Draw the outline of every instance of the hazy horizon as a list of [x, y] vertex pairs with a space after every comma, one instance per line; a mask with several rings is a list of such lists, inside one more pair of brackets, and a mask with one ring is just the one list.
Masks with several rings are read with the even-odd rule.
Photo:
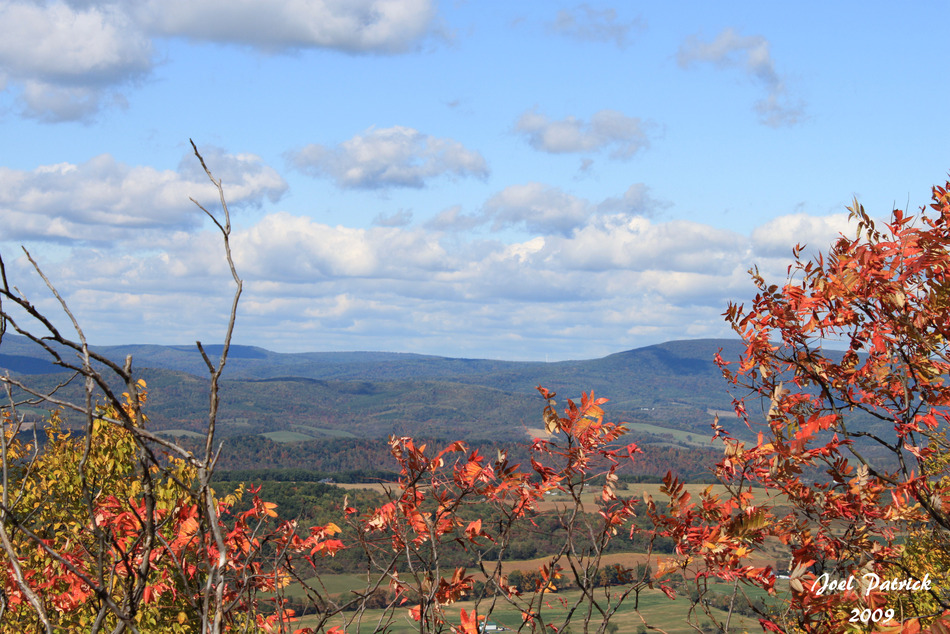
[[[594, 360], [617, 354], [668, 344], [705, 341], [742, 341], [737, 337], [723, 337], [721, 338], [687, 338], [673, 339], [643, 346], [620, 349], [598, 356], [556, 359], [514, 359], [499, 357], [457, 357], [422, 353], [409, 350], [304, 350], [280, 351], [252, 344], [247, 344], [236, 341], [231, 343], [232, 357], [236, 348], [255, 348], [278, 354], [386, 354], [436, 357], [449, 359], [498, 361], [520, 363], [557, 363], [562, 362]], [[153, 346], [180, 349], [184, 351], [198, 353], [195, 343], [173, 343], [129, 342], [114, 344], [103, 344], [90, 340], [88, 344], [94, 348], [118, 348], [144, 346]], [[220, 342], [202, 341], [202, 345], [209, 354], [217, 354], [221, 347]], [[4, 337], [12, 336], [23, 337], [12, 330], [8, 330]]]

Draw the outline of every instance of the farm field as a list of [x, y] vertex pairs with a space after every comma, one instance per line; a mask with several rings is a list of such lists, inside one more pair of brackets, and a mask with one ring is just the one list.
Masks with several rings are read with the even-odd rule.
[[722, 446], [717, 441], [711, 441], [711, 432], [706, 430], [690, 432], [672, 428], [664, 427], [647, 423], [633, 422], [629, 422], [625, 424], [631, 432], [639, 432], [662, 436], [669, 435], [678, 441], [697, 446], [706, 447], [712, 446], [717, 447]]
[[[643, 589], [640, 594], [627, 597], [611, 621], [617, 625], [616, 634], [638, 634], [645, 631], [644, 622], [671, 634], [677, 634], [697, 631], [689, 622], [701, 627], [710, 624], [707, 615], [693, 605], [688, 594], [678, 591], [675, 598], [671, 599], [659, 589]], [[306, 580], [306, 584], [344, 600], [351, 591], [364, 589], [379, 578], [359, 573], [323, 574]], [[581, 595], [579, 590], [569, 589], [544, 595], [541, 612], [546, 622], [559, 624]], [[516, 631], [521, 625], [521, 609], [498, 598], [489, 618], [492, 623]], [[661, 554], [650, 557], [645, 553], [610, 553], [602, 557], [601, 566], [619, 565], [631, 567], [651, 561], [654, 566], [666, 556]], [[346, 632], [372, 632], [386, 615], [383, 609], [366, 610], [360, 624], [346, 623]], [[527, 560], [511, 560], [502, 564], [503, 573], [535, 571], [550, 561], [550, 556]], [[412, 621], [406, 608], [395, 609], [388, 632], [418, 632], [418, 624]], [[735, 612], [731, 622], [735, 632], [760, 631], [758, 620]], [[449, 623], [458, 624], [459, 610], [470, 612], [476, 607], [474, 601], [462, 600], [445, 608]], [[305, 594], [300, 584], [292, 584], [283, 591], [285, 598], [295, 601], [305, 600]], [[712, 582], [709, 590], [723, 594], [732, 593], [732, 584]], [[575, 612], [573, 631], [578, 633], [586, 608], [583, 603]], [[318, 619], [313, 616], [302, 616], [295, 623], [295, 627], [314, 626]], [[757, 589], [746, 589], [749, 599], [767, 599], [767, 593]], [[620, 585], [611, 587], [612, 605], [616, 605], [617, 598], [626, 588]], [[343, 616], [337, 616], [323, 627], [344, 626]], [[776, 588], [779, 595], [788, 591], [787, 581], [778, 580]], [[483, 614], [489, 609], [490, 601], [483, 600], [477, 609]], [[713, 608], [713, 614], [720, 619], [725, 619], [725, 612]], [[477, 581], [481, 576], [476, 569], [468, 569]], [[344, 617], [350, 620], [356, 613], [346, 613]], [[741, 592], [738, 601], [743, 602]]]
[[180, 429], [166, 429], [157, 433], [175, 437], [200, 438], [204, 438], [204, 435], [190, 430]]
[[317, 437], [348, 438], [356, 438], [356, 435], [347, 431], [307, 425], [297, 424], [292, 426], [294, 430]]
[[[642, 498], [644, 494], [650, 495], [658, 502], [662, 502], [666, 496], [660, 490], [663, 485], [659, 483], [629, 483], [626, 490], [618, 490], [619, 497], [631, 498]], [[335, 486], [348, 490], [363, 489], [374, 491], [383, 494], [388, 490], [395, 488], [395, 483], [336, 483]], [[713, 485], [697, 483], [684, 484], [684, 488], [694, 499], [698, 499], [707, 488], [712, 487], [712, 492], [723, 495], [727, 494], [727, 489], [722, 485]], [[566, 494], [550, 496], [539, 504], [539, 511], [548, 511], [563, 507], [569, 498]], [[590, 491], [581, 495], [581, 503], [593, 510], [601, 494], [600, 488], [591, 487]], [[761, 488], [753, 488], [754, 500], [757, 504], [762, 504], [768, 501], [778, 504], [779, 500], [774, 500], [766, 490]]]
[[[699, 610], [693, 610], [689, 597], [681, 595], [672, 600], [660, 591], [646, 589], [637, 596], [629, 595], [611, 621], [618, 626], [617, 634], [635, 634], [645, 630], [644, 623], [657, 627], [670, 634], [694, 634], [697, 630], [688, 623], [690, 619], [700, 627], [710, 622], [708, 617]], [[547, 623], [559, 623], [580, 597], [580, 591], [573, 590], [545, 595], [542, 613]], [[499, 599], [489, 618], [491, 622], [516, 632], [522, 623], [521, 610]], [[346, 632], [372, 632], [385, 616], [383, 609], [366, 610], [360, 623], [347, 623]], [[418, 624], [412, 620], [406, 608], [396, 608], [388, 632], [399, 633], [418, 632]], [[340, 588], [346, 591], [346, 583], [357, 583], [357, 588], [365, 582], [361, 575], [325, 575], [323, 581], [329, 591]], [[460, 601], [447, 607], [446, 612], [450, 623], [459, 624], [459, 610], [470, 612], [475, 608], [474, 601]], [[757, 619], [733, 613], [732, 624], [739, 631], [760, 631]], [[575, 632], [580, 631], [585, 609], [583, 605], [576, 611], [572, 621]], [[295, 622], [294, 627], [314, 626], [318, 621], [315, 616], [304, 616]], [[324, 627], [343, 626], [343, 616], [337, 616]], [[725, 618], [726, 614], [720, 610], [712, 609], [717, 618]], [[482, 613], [487, 609], [488, 603], [483, 601], [480, 606]], [[598, 619], [594, 616], [592, 623], [598, 625]], [[613, 588], [615, 595], [619, 588]]]
[[[711, 433], [706, 429], [694, 431], [687, 431], [654, 424], [632, 421], [628, 421], [624, 423], [630, 432], [650, 435], [660, 437], [669, 437], [678, 442], [697, 447], [712, 447], [717, 448], [721, 447], [721, 443], [711, 439]], [[526, 427], [525, 432], [529, 438], [538, 438], [547, 439], [554, 436], [543, 428], [537, 427]], [[664, 444], [651, 441], [650, 445]]]

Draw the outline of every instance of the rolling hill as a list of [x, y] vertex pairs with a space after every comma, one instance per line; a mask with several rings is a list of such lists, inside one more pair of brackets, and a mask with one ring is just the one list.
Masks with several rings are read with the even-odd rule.
[[[726, 386], [712, 359], [720, 347], [726, 357], [739, 355], [740, 342], [729, 340], [676, 341], [618, 353], [599, 359], [550, 363], [447, 358], [403, 353], [364, 352], [278, 353], [250, 346], [233, 346], [224, 377], [219, 430], [224, 434], [267, 434], [289, 440], [325, 437], [382, 438], [394, 433], [473, 439], [523, 439], [539, 426], [541, 401], [534, 388], [540, 383], [564, 397], [577, 397], [583, 389], [612, 399], [607, 412], [612, 419], [630, 421], [636, 434], [646, 441], [706, 444], [712, 411], [731, 408]], [[140, 375], [149, 385], [149, 412], [156, 429], [199, 433], [206, 418], [207, 386], [203, 361], [194, 346], [129, 345], [94, 348], [117, 362], [131, 354]], [[63, 376], [55, 373], [43, 350], [25, 338], [6, 335], [0, 350], [0, 368], [28, 377], [34, 385], [52, 385]], [[206, 349], [212, 355], [221, 351], [212, 346]]]

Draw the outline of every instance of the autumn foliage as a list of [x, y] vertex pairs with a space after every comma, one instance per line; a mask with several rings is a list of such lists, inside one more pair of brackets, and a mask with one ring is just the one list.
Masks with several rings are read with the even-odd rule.
[[[125, 615], [130, 624], [147, 631], [189, 632], [200, 629], [203, 593], [209, 570], [221, 553], [211, 534], [202, 527], [198, 503], [191, 491], [196, 474], [181, 460], [172, 460], [163, 471], [154, 465], [141, 472], [131, 432], [97, 419], [88, 442], [62, 429], [58, 414], [54, 414], [46, 431], [47, 439], [42, 452], [8, 433], [6, 443], [8, 466], [20, 472], [8, 480], [4, 542], [19, 557], [8, 560], [4, 580], [4, 624], [13, 623], [21, 631], [35, 631], [47, 621], [55, 631], [115, 630]], [[315, 527], [306, 538], [297, 536], [292, 524], [268, 525], [275, 516], [274, 505], [262, 501], [252, 492], [240, 490], [215, 500], [216, 512], [225, 531], [226, 582], [224, 596], [228, 608], [224, 628], [247, 627], [246, 615], [259, 613], [258, 593], [272, 592], [286, 583], [288, 577], [263, 554], [265, 540], [269, 551], [333, 551], [333, 527]], [[232, 516], [228, 509], [246, 493], [251, 494], [251, 509]]]
[[[950, 449], [946, 433], [950, 417], [950, 193], [937, 187], [930, 207], [914, 217], [897, 210], [881, 229], [856, 202], [851, 209], [857, 235], [840, 238], [827, 253], [805, 260], [797, 247], [784, 285], [773, 284], [753, 270], [757, 295], [750, 305], [730, 305], [724, 315], [746, 345], [740, 360], [717, 358], [732, 391], [738, 420], [712, 423], [725, 452], [713, 469], [728, 493], [709, 487], [696, 498], [672, 475], [664, 479], [664, 500], [621, 496], [616, 473], [620, 463], [638, 460], [639, 448], [623, 441], [625, 426], [607, 421], [603, 398], [590, 393], [558, 402], [554, 393], [538, 386], [546, 437], [534, 439], [527, 464], [513, 464], [504, 450], [486, 456], [459, 440], [436, 448], [404, 436], [389, 439], [401, 473], [381, 504], [359, 509], [345, 501], [334, 521], [308, 527], [286, 519], [252, 487], [218, 492], [210, 485], [219, 451], [214, 444], [219, 378], [226, 362], [241, 284], [227, 245], [230, 227], [222, 190], [223, 219], [206, 212], [221, 231], [236, 290], [222, 356], [215, 364], [198, 344], [212, 378], [205, 452], [199, 456], [149, 431], [145, 384], [134, 376], [131, 357], [122, 366], [92, 353], [75, 319], [76, 341], [67, 337], [8, 283], [0, 261], [0, 337], [7, 326], [47, 348], [55, 363], [74, 371], [86, 397], [77, 403], [7, 376], [0, 450], [3, 489], [0, 510], [0, 627], [3, 631], [298, 632], [386, 631], [409, 621], [417, 631], [476, 634], [501, 607], [520, 613], [522, 632], [605, 631], [623, 605], [639, 613], [639, 598], [652, 591], [691, 602], [690, 623], [700, 632], [699, 615], [720, 631], [738, 631], [736, 613], [747, 589], [763, 590], [771, 599], [756, 606], [763, 632], [950, 632]], [[543, 512], [553, 517], [559, 548], [530, 574], [511, 575], [505, 565], [516, 533], [535, 524]], [[359, 552], [367, 584], [340, 598], [314, 576], [321, 560], [345, 550]], [[606, 568], [604, 555], [612, 542], [638, 537], [650, 566]], [[40, 403], [52, 409], [44, 443], [29, 439], [17, 409]], [[304, 622], [288, 607], [285, 591], [293, 583], [315, 610]], [[712, 584], [733, 588], [723, 611], [710, 609]], [[674, 541], [676, 553], [660, 556], [652, 547], [660, 538]], [[71, 433], [61, 423], [67, 415], [84, 420], [84, 432]], [[561, 502], [542, 512], [544, 501], [555, 492]], [[662, 632], [664, 623], [643, 623]]]
[[[725, 500], [709, 494], [697, 505], [672, 489], [671, 516], [658, 518], [681, 540], [680, 552], [703, 562], [701, 573], [774, 589], [774, 573], [743, 564], [751, 553], [769, 540], [778, 540], [790, 549], [790, 597], [782, 609], [763, 617], [762, 626], [769, 631], [834, 632], [876, 628], [882, 631], [915, 632], [929, 626], [940, 632], [950, 620], [938, 618], [950, 608], [948, 589], [950, 486], [947, 439], [950, 361], [950, 197], [946, 188], [934, 187], [932, 205], [916, 217], [895, 209], [890, 221], [880, 228], [856, 201], [850, 209], [857, 235], [839, 238], [828, 252], [806, 261], [797, 246], [787, 282], [779, 287], [752, 271], [758, 294], [749, 306], [730, 305], [724, 316], [747, 345], [739, 361], [717, 359], [732, 387], [736, 414], [756, 435], [754, 442], [736, 440], [717, 422], [714, 433], [724, 438], [725, 456], [717, 466], [717, 474], [733, 493]], [[752, 503], [752, 485], [768, 488], [783, 511]], [[836, 590], [834, 580], [846, 581]]]

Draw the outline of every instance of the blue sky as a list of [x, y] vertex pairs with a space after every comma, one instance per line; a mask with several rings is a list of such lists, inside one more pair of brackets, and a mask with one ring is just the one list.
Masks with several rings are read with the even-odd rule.
[[0, 2], [0, 245], [11, 281], [47, 311], [56, 309], [18, 248], [25, 245], [64, 295], [93, 343], [183, 343], [219, 340], [228, 306], [228, 277], [213, 228], [187, 198], [214, 201], [187, 142], [192, 137], [223, 184], [233, 210], [235, 258], [246, 286], [235, 341], [281, 351], [382, 350], [510, 359], [590, 358], [671, 339], [728, 336], [721, 314], [729, 301], [749, 301], [752, 264], [780, 282], [796, 241], [824, 249], [847, 225], [845, 207], [854, 196], [882, 218], [893, 206], [919, 208], [950, 168], [945, 3], [763, 3], [437, 2], [433, 0], [269, 0], [177, 0], [34, 2]]

